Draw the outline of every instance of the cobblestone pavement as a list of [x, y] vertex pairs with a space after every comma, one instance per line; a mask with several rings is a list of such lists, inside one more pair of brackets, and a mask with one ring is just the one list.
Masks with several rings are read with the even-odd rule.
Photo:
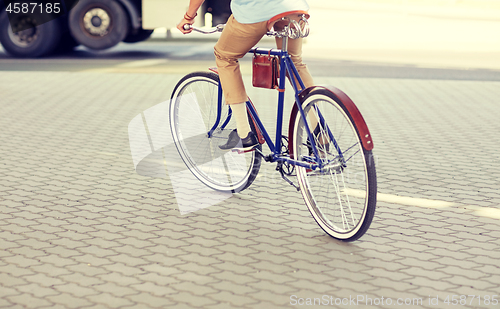
[[[500, 163], [498, 142], [500, 82], [486, 82], [344, 78], [317, 78], [318, 83], [335, 85], [350, 95], [364, 115], [374, 138], [379, 188], [378, 208], [372, 226], [359, 241], [344, 244], [325, 235], [309, 214], [299, 193], [280, 179], [272, 164], [264, 164], [260, 176], [249, 189], [225, 198], [211, 207], [185, 215], [180, 215], [173, 185], [179, 179], [143, 177], [135, 172], [128, 140], [128, 125], [135, 116], [167, 99], [180, 75], [64, 72], [1, 72], [0, 77], [0, 196], [0, 308], [258, 308], [301, 307], [310, 301], [333, 307], [368, 307], [393, 308], [399, 303], [414, 308], [441, 308], [447, 299], [459, 305], [450, 307], [494, 307], [500, 296], [499, 244], [500, 230]], [[251, 94], [266, 124], [273, 124], [276, 92], [271, 90], [252, 90]], [[186, 187], [196, 201], [205, 194], [193, 187]], [[183, 163], [169, 161], [170, 167]]]

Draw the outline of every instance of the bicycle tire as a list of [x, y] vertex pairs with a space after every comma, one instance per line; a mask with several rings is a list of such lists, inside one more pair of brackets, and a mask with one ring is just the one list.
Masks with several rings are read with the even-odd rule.
[[[375, 214], [377, 187], [375, 165], [372, 149], [365, 149], [359, 133], [361, 125], [354, 120], [349, 110], [339, 97], [327, 89], [317, 88], [304, 95], [301, 102], [306, 116], [311, 108], [317, 108], [315, 114], [318, 120], [318, 126], [310, 129], [317, 145], [318, 153], [325, 164], [324, 168], [311, 169], [297, 166], [297, 178], [302, 195], [307, 206], [314, 219], [325, 232], [332, 237], [344, 241], [353, 241], [360, 238], [368, 229]], [[290, 123], [290, 131], [292, 138], [292, 150], [291, 155], [298, 160], [312, 162], [315, 157], [309, 144], [304, 121], [298, 112], [292, 112]], [[328, 129], [333, 135], [333, 140], [328, 134]]]
[[[170, 103], [170, 124], [173, 140], [180, 156], [189, 170], [205, 185], [217, 191], [236, 193], [246, 189], [255, 179], [259, 171], [262, 157], [255, 151], [241, 153], [229, 151], [222, 151], [218, 146], [226, 142], [229, 134], [236, 126], [233, 117], [229, 117], [229, 107], [221, 100], [221, 119], [217, 128], [210, 137], [208, 133], [213, 126], [217, 117], [219, 76], [211, 72], [194, 72], [185, 76], [178, 82], [173, 91]], [[226, 126], [222, 128], [223, 124], [228, 117], [230, 119]]]

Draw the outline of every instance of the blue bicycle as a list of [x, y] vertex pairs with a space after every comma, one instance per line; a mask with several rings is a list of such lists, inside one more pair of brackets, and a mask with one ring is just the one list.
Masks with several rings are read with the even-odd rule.
[[[309, 30], [306, 17], [301, 14], [298, 19], [287, 16], [288, 24], [281, 32], [269, 31], [267, 35], [284, 38], [282, 49], [268, 49], [254, 48], [248, 52], [252, 54], [277, 56], [279, 60], [279, 75], [276, 135], [273, 142], [251, 101], [247, 102], [248, 118], [253, 131], [257, 133], [261, 144], [249, 152], [223, 151], [218, 147], [226, 142], [229, 134], [236, 126], [231, 116], [230, 106], [225, 104], [222, 89], [215, 68], [210, 72], [194, 72], [183, 77], [174, 88], [170, 105], [170, 124], [174, 142], [181, 157], [189, 170], [203, 183], [214, 190], [230, 192], [240, 192], [251, 185], [259, 171], [262, 161], [278, 163], [276, 169], [287, 182], [300, 190], [306, 204], [314, 219], [327, 234], [342, 241], [353, 241], [362, 236], [370, 226], [375, 212], [377, 188], [375, 164], [372, 152], [373, 144], [367, 125], [355, 104], [344, 92], [332, 87], [305, 87], [287, 51], [288, 38], [294, 39], [307, 36]], [[283, 116], [285, 96], [285, 81], [288, 76], [295, 93], [295, 103], [291, 112], [287, 136], [283, 135]], [[223, 30], [223, 24], [209, 31], [192, 28], [205, 34]], [[261, 145], [266, 143], [271, 153], [265, 155]], [[289, 176], [296, 176], [298, 185], [291, 180]], [[312, 128], [310, 123], [318, 123]]]

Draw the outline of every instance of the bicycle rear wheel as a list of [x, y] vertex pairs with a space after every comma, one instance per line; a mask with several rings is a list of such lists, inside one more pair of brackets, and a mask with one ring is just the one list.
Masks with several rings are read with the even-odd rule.
[[[371, 150], [364, 149], [360, 137], [358, 128], [348, 110], [340, 99], [331, 92], [325, 89], [315, 89], [303, 98], [302, 105], [307, 116], [312, 108], [319, 125], [310, 129], [317, 147], [317, 152], [324, 165], [322, 168], [311, 168], [297, 167], [297, 179], [305, 202], [315, 220], [326, 233], [335, 238], [344, 241], [353, 241], [362, 236], [368, 229], [374, 216], [376, 201], [376, 178], [374, 158]], [[292, 113], [291, 125], [293, 125], [292, 142], [292, 156], [298, 160], [313, 163], [316, 157], [310, 143], [304, 122], [299, 113]]]
[[174, 88], [170, 104], [170, 125], [174, 142], [182, 159], [188, 168], [199, 180], [212, 189], [227, 192], [240, 192], [251, 184], [257, 175], [261, 162], [261, 158], [256, 151], [241, 153], [221, 150], [218, 146], [226, 143], [229, 133], [237, 126], [231, 116], [229, 106], [223, 102], [223, 98], [219, 101], [219, 82], [219, 78], [217, 74], [209, 72], [194, 72], [183, 77]]

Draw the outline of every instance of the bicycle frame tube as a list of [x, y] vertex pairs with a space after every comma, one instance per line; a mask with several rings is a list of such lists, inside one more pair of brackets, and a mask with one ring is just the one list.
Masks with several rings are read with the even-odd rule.
[[[278, 56], [280, 59], [280, 75], [278, 89], [278, 106], [275, 142], [274, 145], [270, 137], [252, 105], [247, 103], [248, 108], [260, 129], [272, 153], [272, 162], [288, 162], [300, 166], [311, 168], [311, 164], [281, 156], [281, 140], [283, 123], [285, 90], [286, 77], [288, 76], [294, 90], [295, 97], [301, 116], [305, 119], [305, 114], [300, 103], [299, 95], [300, 91], [304, 90], [305, 86], [287, 51], [275, 49], [270, 49], [254, 48], [248, 52], [252, 54], [258, 54]], [[320, 157], [318, 154], [316, 147], [312, 146], [315, 152], [316, 158]], [[311, 133], [308, 126], [306, 126], [308, 135], [311, 139]], [[317, 162], [321, 165], [321, 162]]]
[[[248, 108], [260, 129], [268, 146], [273, 154], [273, 161], [277, 160], [281, 149], [281, 141], [283, 121], [284, 107], [284, 96], [286, 73], [289, 72], [289, 66], [287, 62], [291, 63], [291, 59], [286, 51], [275, 49], [271, 49], [253, 48], [248, 52], [252, 54], [259, 54], [277, 56], [280, 58], [280, 68], [285, 68], [285, 70], [280, 70], [280, 75], [278, 89], [279, 92], [278, 97], [278, 105], [276, 129], [275, 143], [274, 144], [258, 116], [252, 105], [247, 103]], [[294, 90], [296, 90], [296, 85], [294, 85]], [[294, 75], [289, 73], [290, 76]], [[295, 91], [295, 92], [297, 96], [297, 91]], [[303, 85], [301, 79], [300, 81]]]
[[[294, 89], [296, 102], [299, 112], [306, 125], [306, 131], [311, 142], [313, 144], [312, 149], [315, 155], [315, 158], [319, 158], [316, 142], [312, 136], [309, 126], [307, 118], [300, 103], [299, 104], [300, 100], [298, 96], [300, 92], [306, 88], [295, 66], [291, 60], [291, 58], [287, 55], [288, 61], [286, 61], [287, 68], [287, 72], [289, 72], [289, 76], [294, 76], [294, 78], [289, 79]], [[340, 158], [343, 160], [344, 158], [343, 154], [331, 131], [327, 125], [326, 127], [329, 137], [338, 153]], [[324, 118], [319, 109], [315, 106], [315, 110], [319, 118], [320, 123], [326, 123]], [[315, 159], [320, 166], [320, 168], [322, 164], [322, 160], [318, 159]], [[296, 78], [301, 89], [299, 90], [295, 78]], [[291, 71], [294, 74], [290, 74]]]
[[[314, 138], [312, 138], [312, 134], [309, 126], [307, 118], [303, 109], [300, 102], [299, 96], [300, 91], [306, 89], [294, 64], [289, 55], [287, 53], [287, 61], [283, 62], [286, 66], [286, 70], [290, 77], [290, 81], [294, 89], [295, 95], [295, 101], [297, 105], [300, 114], [305, 123], [306, 130], [308, 137], [311, 142], [313, 152], [314, 152], [317, 163], [321, 166], [322, 162], [319, 155]], [[301, 87], [299, 92], [298, 85], [297, 86], [296, 79]], [[280, 133], [281, 136], [281, 130]]]
[[[268, 146], [272, 153], [271, 162], [287, 162], [295, 165], [312, 169], [321, 168], [324, 164], [320, 158], [312, 133], [309, 127], [306, 115], [300, 103], [301, 101], [299, 97], [300, 92], [306, 88], [288, 52], [283, 50], [273, 49], [253, 48], [248, 52], [252, 54], [258, 54], [278, 56], [280, 59], [280, 74], [278, 90], [278, 104], [276, 130], [275, 143], [274, 143], [257, 114], [255, 108], [247, 101], [247, 107], [263, 135]], [[281, 156], [281, 142], [284, 111], [285, 85], [287, 74], [294, 90], [295, 100], [300, 114], [306, 125], [306, 129], [309, 139], [312, 143], [312, 148], [315, 155], [316, 164], [295, 160], [288, 157]], [[218, 105], [218, 113], [216, 122], [208, 134], [210, 136], [217, 127], [220, 122], [222, 107], [222, 89], [219, 82]], [[329, 135], [340, 154], [342, 156], [339, 148], [328, 127]], [[231, 118], [231, 112], [230, 112], [222, 127], [225, 127]], [[320, 120], [324, 120], [322, 115], [318, 113]]]
[[[218, 97], [217, 104], [217, 117], [215, 123], [207, 134], [208, 137], [211, 138], [214, 131], [218, 126], [220, 122], [221, 118], [222, 110], [222, 100], [223, 92], [222, 87], [220, 82], [219, 81], [218, 88], [218, 92], [217, 99]], [[221, 129], [224, 129], [231, 119], [232, 113], [231, 109], [229, 108], [228, 116], [221, 127]]]
[[317, 113], [319, 118], [320, 124], [323, 124], [326, 128], [328, 132], [329, 137], [333, 143], [334, 146], [342, 161], [343, 163], [344, 161], [344, 157], [339, 145], [338, 144], [335, 139], [324, 118], [322, 114], [316, 106], [314, 107]]

